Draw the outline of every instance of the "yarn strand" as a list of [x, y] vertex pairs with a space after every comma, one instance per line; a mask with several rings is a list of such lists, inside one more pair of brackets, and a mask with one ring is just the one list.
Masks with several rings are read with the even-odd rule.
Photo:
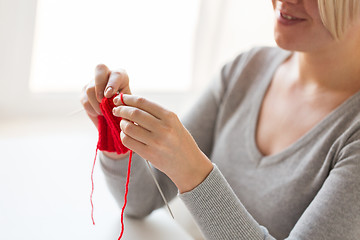
[[123, 222], [124, 215], [124, 211], [127, 204], [128, 187], [130, 178], [131, 168], [132, 153], [133, 153], [131, 149], [129, 153], [130, 154], [129, 157], [128, 169], [127, 174], [127, 178], [125, 187], [124, 202], [121, 213], [121, 231], [120, 235], [118, 239], [119, 240], [122, 238], [124, 231], [124, 220]]
[[93, 174], [95, 166], [98, 150], [98, 147], [97, 146], [96, 151], [93, 163], [91, 174], [92, 190], [90, 196], [91, 210], [91, 217], [93, 224], [94, 226], [95, 224], [93, 215], [94, 209], [92, 198], [93, 197], [94, 187]]
[[[129, 161], [128, 165], [127, 178], [125, 186], [124, 203], [123, 208], [122, 206], [121, 217], [121, 231], [120, 235], [118, 239], [119, 240], [122, 238], [124, 231], [124, 222], [123, 220], [124, 212], [127, 202], [128, 188], [130, 176], [131, 171], [131, 167], [132, 153], [133, 153], [131, 149], [130, 151], [129, 154]], [[126, 106], [123, 99], [123, 93], [120, 93], [120, 99], [122, 103], [122, 104]]]
[[[115, 95], [109, 99], [104, 97], [100, 105], [100, 108], [103, 115], [99, 115], [98, 118], [99, 124], [98, 128], [99, 134], [99, 138], [96, 150], [92, 168], [91, 175], [92, 188], [90, 196], [91, 210], [91, 218], [94, 226], [95, 224], [93, 214], [94, 210], [93, 199], [92, 201], [94, 190], [94, 183], [93, 176], [98, 150], [111, 152], [115, 152], [118, 154], [123, 154], [129, 151], [129, 160], [128, 164], [127, 177], [125, 186], [124, 203], [121, 212], [121, 232], [118, 239], [119, 240], [122, 238], [124, 231], [124, 213], [127, 203], [128, 188], [130, 179], [131, 167], [132, 156], [133, 152], [122, 144], [120, 137], [120, 131], [121, 133], [120, 124], [121, 118], [116, 117], [112, 114], [112, 110], [115, 106], [113, 102]], [[121, 102], [126, 105], [123, 100], [123, 95], [121, 92], [120, 96]]]

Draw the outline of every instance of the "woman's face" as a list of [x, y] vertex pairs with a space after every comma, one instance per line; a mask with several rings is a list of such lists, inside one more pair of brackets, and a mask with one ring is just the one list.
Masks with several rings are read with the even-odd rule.
[[276, 16], [274, 33], [275, 39], [279, 47], [289, 50], [294, 51], [310, 52], [319, 50], [325, 47], [329, 47], [335, 41], [329, 32], [323, 24], [320, 15], [317, 0], [272, 0]]

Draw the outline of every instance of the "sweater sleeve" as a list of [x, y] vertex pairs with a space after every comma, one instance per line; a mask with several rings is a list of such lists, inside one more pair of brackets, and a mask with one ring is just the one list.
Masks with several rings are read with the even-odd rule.
[[[216, 77], [212, 84], [202, 93], [193, 107], [186, 116], [181, 121], [191, 134], [197, 143], [200, 149], [209, 157], [212, 149], [214, 131], [218, 109], [221, 103], [222, 96], [225, 92], [228, 78], [229, 80], [233, 70], [233, 66], [240, 60], [240, 56], [232, 62], [224, 66], [218, 77]], [[162, 207], [164, 203], [144, 161], [140, 156], [134, 153], [133, 156], [131, 176], [130, 179], [128, 197], [128, 204], [126, 210], [126, 214], [131, 216], [140, 218], [146, 216], [156, 209]], [[112, 160], [101, 153], [99, 154], [102, 169], [109, 189], [119, 206], [122, 207], [124, 194], [128, 161], [124, 159], [122, 160]], [[162, 189], [167, 200], [170, 200], [177, 195], [178, 190], [173, 182], [163, 173], [154, 169], [158, 181]]]
[[[330, 173], [319, 192], [302, 215], [292, 230], [287, 239], [295, 240], [313, 240], [359, 239], [360, 233], [360, 140], [356, 140], [342, 148], [336, 164]], [[194, 217], [205, 237], [209, 240], [243, 239], [250, 240], [270, 240], [274, 239], [269, 233], [265, 226], [260, 226], [246, 210], [229, 185], [217, 167], [215, 166], [213, 170], [210, 174], [201, 184], [191, 191], [180, 195], [180, 197], [184, 202]]]
[[[145, 162], [140, 156], [134, 153], [132, 159], [131, 172], [129, 185], [128, 200], [127, 206], [125, 212], [126, 215], [137, 218], [142, 218], [146, 216], [156, 209], [163, 207], [164, 203]], [[101, 151], [99, 155], [102, 170], [108, 187], [115, 200], [120, 208], [123, 206], [124, 200], [125, 186], [127, 175], [128, 159], [114, 160], [106, 157]], [[160, 186], [167, 200], [169, 201], [176, 196], [178, 191], [174, 183], [163, 173], [155, 169], [153, 169]]]

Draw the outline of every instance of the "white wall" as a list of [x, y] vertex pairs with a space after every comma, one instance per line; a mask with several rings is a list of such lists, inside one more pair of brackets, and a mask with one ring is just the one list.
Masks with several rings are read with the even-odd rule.
[[[63, 94], [30, 94], [28, 87], [31, 58], [33, 44], [36, 7], [36, 0], [0, 0], [0, 87], [0, 119], [4, 119], [16, 117], [27, 117], [60, 113], [66, 113], [74, 101], [78, 102], [78, 94], [73, 93]], [[54, 106], [53, 108], [48, 106]]]
[[[272, 38], [273, 14], [270, 0], [254, 0], [250, 1], [236, 0], [202, 0], [194, 48], [193, 84], [191, 93], [172, 93], [140, 92], [136, 94], [145, 96], [179, 113], [186, 109], [201, 90], [220, 68], [224, 63], [240, 52], [253, 46], [264, 45], [274, 45]], [[47, 115], [55, 116], [64, 115], [81, 108], [79, 101], [80, 88], [78, 92], [56, 93], [30, 93], [28, 89], [31, 57], [33, 44], [36, 7], [37, 0], [0, 0], [0, 112], [0, 119], [14, 117], [27, 117]]]
[[35, 15], [36, 0], [0, 0], [0, 69], [0, 117], [3, 118], [9, 114], [13, 114], [20, 111], [20, 109], [14, 109], [14, 105], [9, 103], [16, 103], [16, 106], [27, 105], [28, 101], [28, 94], [27, 85], [30, 68], [30, 63], [33, 40], [33, 31]]
[[[37, 0], [0, 0], [0, 93], [0, 119], [37, 117], [42, 116], [65, 116], [69, 113], [81, 109], [79, 101], [81, 88], [78, 92], [46, 93], [31, 93], [28, 88], [31, 62], [31, 58], [34, 36], [34, 31], [36, 8]], [[175, 111], [180, 112], [184, 108], [184, 104], [179, 105], [178, 102], [186, 103], [191, 101], [191, 93], [158, 93], [153, 91], [137, 93], [145, 96]]]

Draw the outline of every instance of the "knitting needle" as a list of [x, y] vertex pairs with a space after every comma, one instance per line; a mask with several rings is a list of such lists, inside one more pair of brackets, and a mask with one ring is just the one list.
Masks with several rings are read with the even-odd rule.
[[[162, 190], [156, 178], [152, 168], [151, 169], [150, 163], [146, 160], [145, 160], [147, 164], [148, 168], [155, 183], [160, 193], [163, 200], [166, 205], [169, 212], [173, 219], [174, 219], [174, 216], [164, 195]], [[66, 116], [72, 116], [77, 114], [83, 111], [84, 111], [83, 107], [82, 109], [79, 109], [71, 112]]]
[[70, 117], [75, 115], [83, 111], [85, 111], [85, 109], [83, 108], [79, 109], [73, 111], [66, 114], [67, 117]]
[[149, 161], [147, 160], [145, 160], [147, 164], [148, 168], [155, 183], [161, 195], [163, 200], [166, 205], [169, 212], [173, 219], [174, 219], [174, 216], [164, 195], [162, 190], [156, 178], [152, 168], [150, 165]]

